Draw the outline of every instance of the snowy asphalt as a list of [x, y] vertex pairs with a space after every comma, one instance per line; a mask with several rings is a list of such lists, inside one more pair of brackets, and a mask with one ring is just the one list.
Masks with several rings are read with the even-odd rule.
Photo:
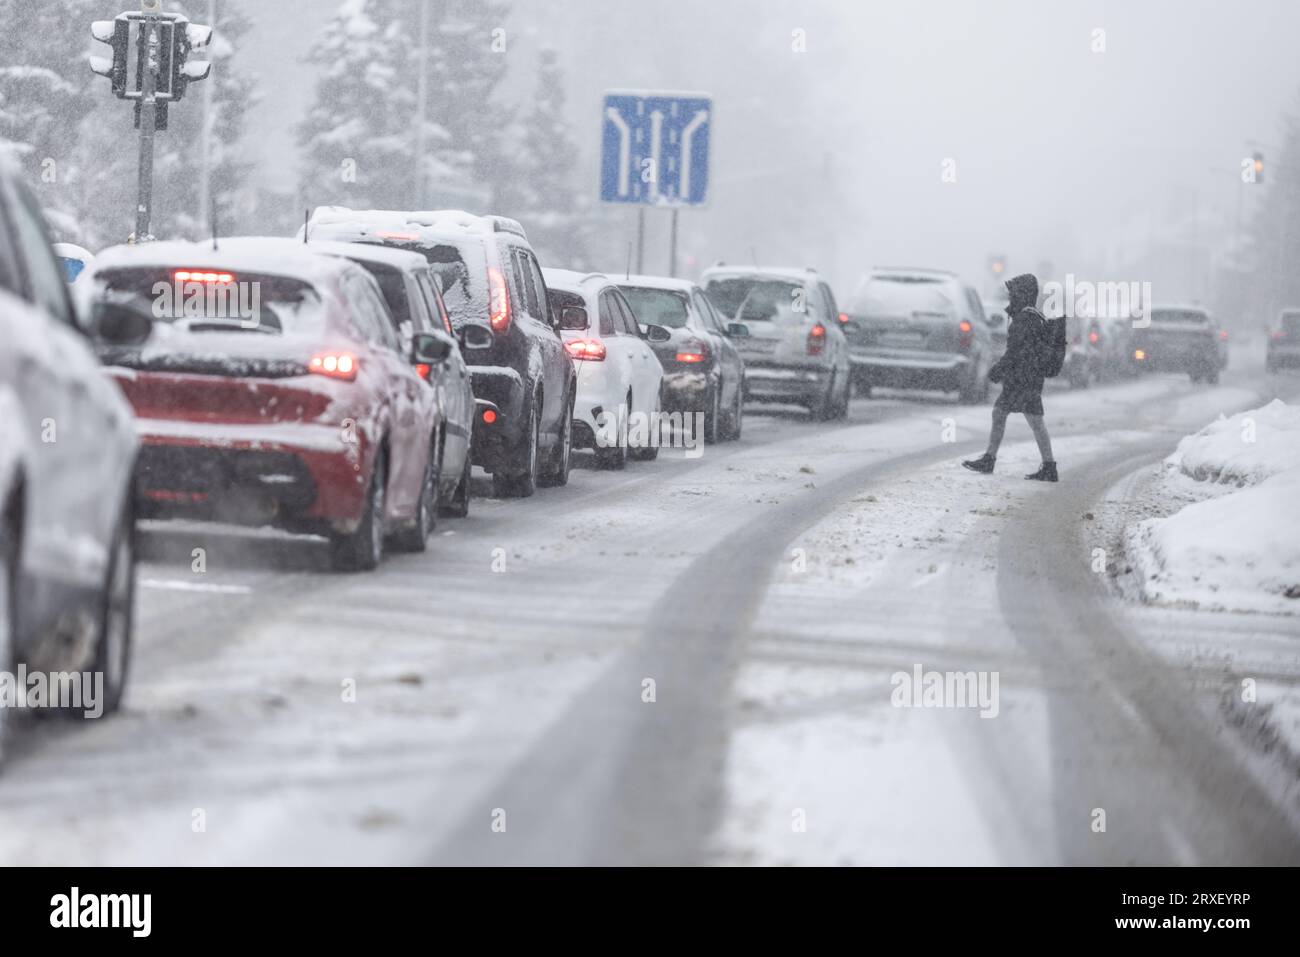
[[[426, 555], [392, 556], [372, 575], [331, 574], [318, 543], [190, 526], [148, 526], [133, 681], [123, 715], [100, 724], [28, 721], [0, 778], [0, 863], [1300, 863], [1294, 789], [1242, 741], [1216, 706], [1218, 686], [1194, 657], [1182, 662], [1153, 652], [1140, 620], [1091, 569], [1090, 515], [1109, 490], [1215, 416], [1300, 394], [1300, 378], [1267, 378], [1244, 353], [1215, 388], [1163, 376], [1046, 397], [1063, 478], [1054, 488], [1020, 480], [1034, 465], [1028, 428], [1013, 419], [997, 475], [971, 476], [956, 463], [983, 447], [989, 409], [900, 394], [855, 401], [847, 423], [811, 424], [798, 412], [750, 410], [744, 439], [688, 460], [675, 451], [615, 474], [578, 466], [568, 488], [543, 490], [527, 502], [475, 498], [469, 520], [442, 520]], [[1002, 678], [1000, 714], [891, 708], [889, 675], [914, 667], [997, 671]], [[1300, 618], [1271, 618], [1260, 630], [1276, 646], [1271, 675], [1300, 685]], [[193, 549], [205, 549], [206, 570], [193, 571]]]

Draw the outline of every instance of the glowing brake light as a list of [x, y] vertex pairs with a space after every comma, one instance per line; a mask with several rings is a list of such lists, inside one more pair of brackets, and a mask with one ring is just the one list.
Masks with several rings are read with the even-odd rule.
[[838, 316], [838, 320], [842, 325], [850, 321], [850, 317], [845, 313], [841, 312]]
[[494, 424], [497, 420], [498, 416], [496, 411], [492, 409], [485, 409], [482, 414], [482, 420], [485, 424], [490, 425]]
[[676, 361], [680, 363], [693, 364], [704, 362], [708, 360], [709, 354], [707, 346], [702, 342], [693, 339], [689, 342], [684, 344], [680, 351], [676, 352]]
[[1095, 344], [1099, 342], [1100, 338], [1099, 334], [1095, 331], [1090, 331], [1088, 336], [1090, 343]]
[[1229, 334], [1227, 330], [1221, 330], [1219, 334], [1220, 341], [1228, 341], [1229, 337]]
[[333, 378], [350, 381], [355, 379], [356, 371], [356, 360], [352, 355], [345, 353], [322, 353], [313, 356], [308, 364], [310, 372]]
[[1134, 353], [1135, 360], [1140, 361], [1144, 361], [1146, 357], [1145, 351], [1141, 349], [1137, 349]]
[[488, 267], [490, 322], [493, 330], [498, 333], [503, 333], [510, 327], [510, 310], [509, 293], [504, 276], [500, 269]]
[[973, 326], [969, 321], [964, 319], [959, 322], [958, 328], [959, 332], [959, 348], [963, 349], [968, 349], [972, 342], [972, 338]]
[[604, 361], [606, 357], [606, 346], [598, 339], [585, 339], [581, 338], [571, 340], [565, 343], [565, 349], [574, 360]]
[[198, 282], [208, 284], [232, 284], [236, 278], [230, 273], [222, 272], [179, 270], [174, 273], [175, 282]]
[[807, 353], [810, 355], [816, 355], [821, 354], [825, 346], [826, 338], [826, 329], [822, 324], [818, 323], [811, 328], [807, 341]]

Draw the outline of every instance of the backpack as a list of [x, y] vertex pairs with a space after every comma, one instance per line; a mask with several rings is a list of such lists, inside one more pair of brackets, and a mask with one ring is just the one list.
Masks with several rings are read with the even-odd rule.
[[1054, 318], [1044, 318], [1043, 332], [1037, 345], [1037, 356], [1040, 373], [1046, 378], [1055, 377], [1061, 373], [1067, 352], [1067, 318], [1062, 316]]

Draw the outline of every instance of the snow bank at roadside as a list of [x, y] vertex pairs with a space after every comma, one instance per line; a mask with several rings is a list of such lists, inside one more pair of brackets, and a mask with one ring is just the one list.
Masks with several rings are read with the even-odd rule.
[[1128, 528], [1125, 542], [1130, 564], [1138, 577], [1143, 598], [1153, 603], [1182, 605], [1210, 609], [1285, 614], [1300, 614], [1300, 408], [1275, 400], [1262, 408], [1223, 418], [1181, 441], [1176, 451], [1165, 460], [1165, 482], [1185, 494], [1189, 487], [1201, 486], [1202, 499], [1166, 517], [1148, 519]]

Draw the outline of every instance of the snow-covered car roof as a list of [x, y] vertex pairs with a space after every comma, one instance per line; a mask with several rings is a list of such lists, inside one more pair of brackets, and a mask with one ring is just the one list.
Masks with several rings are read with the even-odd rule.
[[581, 292], [583, 286], [591, 283], [608, 284], [614, 282], [606, 274], [593, 272], [585, 273], [566, 269], [550, 267], [543, 267], [542, 272], [548, 289], [555, 289], [573, 292]]
[[361, 268], [345, 259], [314, 253], [311, 246], [291, 239], [266, 237], [220, 239], [216, 250], [211, 242], [167, 241], [136, 245], [118, 245], [103, 251], [88, 268], [96, 275], [115, 268], [161, 267], [192, 267], [268, 275], [278, 275], [301, 280], [313, 284], [330, 283], [348, 269]]
[[870, 275], [877, 276], [913, 276], [931, 278], [929, 277], [957, 280], [959, 276], [952, 271], [927, 267], [887, 267], [877, 266], [872, 268]]
[[693, 280], [640, 274], [633, 274], [624, 278], [614, 277], [614, 282], [619, 285], [676, 291], [687, 293], [698, 288], [698, 284]]
[[325, 206], [314, 209], [307, 228], [319, 226], [340, 226], [355, 225], [359, 227], [413, 230], [430, 230], [443, 235], [453, 235], [457, 233], [470, 233], [481, 236], [488, 236], [501, 232], [512, 233], [526, 239], [526, 233], [518, 221], [502, 216], [473, 214], [463, 210], [436, 210], [414, 211], [386, 210], [356, 210], [341, 206]]
[[316, 254], [342, 257], [356, 261], [390, 266], [403, 271], [414, 270], [427, 270], [429, 265], [425, 257], [416, 252], [370, 243], [354, 243], [330, 240], [313, 240], [302, 247]]
[[53, 249], [56, 256], [67, 258], [77, 259], [85, 262], [89, 262], [95, 258], [94, 254], [85, 248], [76, 244], [70, 243], [61, 242], [53, 244]]
[[700, 282], [704, 283], [711, 279], [737, 277], [773, 278], [802, 283], [820, 277], [816, 270], [805, 267], [733, 266], [722, 264], [706, 269], [702, 274]]

